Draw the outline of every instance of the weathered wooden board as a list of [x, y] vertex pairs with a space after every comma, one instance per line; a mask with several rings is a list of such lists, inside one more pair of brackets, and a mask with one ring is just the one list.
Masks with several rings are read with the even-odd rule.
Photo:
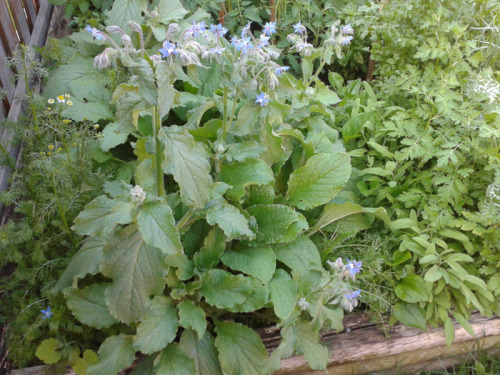
[[[53, 5], [46, 0], [40, 0], [40, 6], [36, 23], [35, 24], [29, 44], [30, 48], [36, 46], [40, 47], [44, 46], [50, 21]], [[20, 115], [23, 112], [25, 105], [24, 97], [26, 92], [26, 84], [31, 85], [33, 82], [25, 82], [21, 80], [17, 85], [15, 90], [8, 117], [12, 121], [17, 122]], [[13, 144], [13, 136], [9, 131], [4, 130], [0, 137], [0, 142], [14, 160], [17, 160], [19, 154], [20, 146]], [[0, 191], [6, 190], [9, 178], [12, 172], [7, 166], [0, 166]], [[3, 211], [3, 206], [0, 204], [0, 217]], [[0, 0], [1, 4], [4, 0]]]
[[30, 30], [32, 30], [36, 21], [37, 15], [37, 14], [33, 0], [22, 0], [23, 5], [25, 9], [26, 10], [28, 23], [30, 27]]
[[[446, 347], [443, 329], [430, 327], [427, 332], [401, 325], [397, 325], [393, 327], [381, 327], [371, 322], [367, 314], [355, 314], [347, 316], [344, 322], [345, 331], [339, 333], [329, 332], [323, 333], [323, 342], [330, 348], [331, 356], [328, 365], [327, 371], [317, 371], [311, 370], [302, 356], [293, 357], [282, 361], [282, 369], [272, 375], [318, 375], [322, 374], [341, 375], [350, 375], [363, 374], [384, 371], [384, 375], [405, 373], [414, 374], [420, 369], [433, 370], [441, 370], [462, 362], [468, 354], [483, 350], [500, 352], [500, 318], [482, 318], [476, 312], [469, 321], [476, 335], [471, 336], [455, 322], [456, 337], [452, 347]], [[280, 343], [279, 330], [275, 328], [261, 329], [259, 333], [269, 352], [272, 352]], [[43, 366], [39, 367], [12, 371], [10, 375], [42, 375], [47, 368]], [[72, 370], [68, 369], [65, 375], [76, 375]]]
[[27, 19], [27, 15], [24, 10], [22, 2], [19, 0], [9, 0], [8, 2], [15, 24], [17, 30], [20, 38], [21, 43], [28, 45], [30, 39], [30, 30], [29, 25]]
[[19, 39], [14, 26], [12, 22], [6, 0], [0, 0], [0, 23], [3, 27], [0, 27], [0, 38], [3, 44], [9, 55], [15, 50], [18, 43]]

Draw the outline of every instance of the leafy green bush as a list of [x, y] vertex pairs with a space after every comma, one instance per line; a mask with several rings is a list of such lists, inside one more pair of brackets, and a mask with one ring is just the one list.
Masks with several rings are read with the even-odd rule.
[[[74, 119], [109, 120], [100, 143], [103, 158], [133, 150], [133, 186], [126, 181], [105, 183], [105, 195], [97, 196], [77, 217], [72, 228], [87, 239], [54, 288], [55, 293], [63, 292], [76, 319], [97, 329], [117, 329], [100, 345], [98, 362], [87, 369], [87, 374], [113, 374], [132, 363], [138, 350], [146, 356], [136, 370], [141, 373], [268, 373], [280, 367], [280, 359], [296, 353], [303, 353], [313, 369], [325, 369], [329, 351], [319, 343], [320, 328], [342, 329], [343, 310], [351, 311], [358, 303], [359, 291], [353, 291], [350, 282], [360, 270], [361, 262], [328, 259], [332, 251], [324, 237], [347, 216], [351, 223], [341, 232], [350, 235], [370, 225], [375, 216], [389, 222], [384, 209], [363, 208], [339, 194], [351, 176], [350, 160], [333, 126], [332, 106], [341, 100], [316, 77], [351, 32], [348, 28], [333, 34], [319, 50], [306, 42], [306, 29], [299, 26], [289, 38], [302, 56], [303, 75], [299, 80], [285, 73], [286, 68], [275, 63], [281, 52], [268, 41], [274, 32], [272, 24], [266, 24], [260, 36], [255, 36], [247, 26], [230, 44], [221, 25], [205, 30], [202, 11], [183, 21], [186, 12], [178, 1], [161, 1], [154, 9], [139, 8], [125, 13], [117, 2], [107, 15], [107, 34], [92, 27], [73, 37], [81, 54], [56, 70], [46, 86], [45, 96], [67, 86], [75, 98], [72, 108], [64, 113]], [[259, 336], [250, 328], [257, 317], [260, 325], [279, 324], [284, 341], [269, 359]], [[108, 66], [124, 67], [130, 77], [113, 92], [103, 87], [100, 77]], [[85, 56], [96, 47], [101, 49], [94, 59]], [[125, 33], [127, 27], [136, 34]]]
[[491, 70], [497, 57], [488, 50], [499, 43], [486, 25], [499, 13], [498, 3], [484, 1], [476, 4], [475, 20], [470, 19], [472, 4], [452, 1], [437, 5], [433, 2], [417, 0], [406, 2], [391, 2], [380, 13], [377, 6], [363, 7], [365, 27], [373, 29], [378, 42], [372, 46], [372, 56], [377, 62], [378, 81], [374, 83], [375, 91], [365, 82], [354, 81], [342, 89], [338, 83], [341, 77], [331, 75], [330, 80], [346, 104], [336, 112], [342, 127], [341, 133], [358, 172], [354, 179], [356, 187], [353, 194], [362, 196], [361, 204], [387, 206], [395, 221], [390, 225], [397, 237], [392, 263], [395, 269], [406, 271], [394, 292], [403, 300], [395, 306], [394, 316], [406, 324], [425, 328], [425, 323], [445, 325], [448, 343], [453, 340], [453, 329], [448, 313], [452, 312], [459, 322], [464, 323], [472, 308], [488, 315], [499, 311], [498, 249], [500, 245], [498, 199], [500, 117], [498, 109], [498, 90], [500, 86]]

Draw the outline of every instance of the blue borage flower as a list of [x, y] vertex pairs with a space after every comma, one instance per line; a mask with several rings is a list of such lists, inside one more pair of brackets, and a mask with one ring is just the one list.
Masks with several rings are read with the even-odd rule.
[[187, 35], [198, 37], [200, 33], [206, 29], [205, 22], [203, 21], [197, 24], [196, 21], [193, 21], [193, 25], [189, 28], [186, 31]]
[[269, 41], [270, 37], [268, 37], [264, 34], [262, 34], [259, 39], [258, 39], [256, 44], [255, 47], [260, 48], [264, 47], [268, 45], [269, 45]]
[[275, 72], [276, 76], [279, 76], [284, 72], [290, 69], [289, 68], [288, 66], [282, 66], [284, 67], [280, 67], [276, 68]]
[[159, 51], [162, 55], [164, 58], [173, 55], [177, 55], [178, 53], [176, 50], [176, 45], [171, 43], [168, 40], [163, 42], [163, 48], [159, 49]]
[[349, 300], [351, 300], [355, 299], [360, 295], [361, 291], [362, 290], [356, 290], [358, 291], [354, 291], [346, 295], [344, 295], [345, 298]]
[[95, 28], [93, 28], [89, 25], [87, 25], [85, 29], [87, 31], [91, 33], [94, 40], [104, 40], [104, 38], [100, 33], [100, 31]]
[[228, 31], [228, 29], [224, 27], [223, 26], [220, 22], [218, 25], [210, 25], [210, 31], [215, 35], [218, 37], [221, 37], [225, 35]]
[[242, 39], [238, 40], [238, 44], [237, 42], [236, 47], [237, 50], [242, 52], [243, 53], [247, 53], [249, 49], [253, 49], [254, 47], [252, 43], [251, 42], [251, 38], [249, 37], [242, 37]]
[[362, 261], [357, 262], [356, 260], [351, 261], [347, 258], [345, 259], [348, 261], [347, 265], [347, 269], [349, 270], [351, 277], [353, 277], [358, 273], [360, 272], [362, 265]]
[[227, 48], [220, 47], [216, 47], [211, 49], [210, 48], [210, 52], [213, 54], [222, 55], [222, 54], [226, 49]]
[[247, 33], [250, 33], [251, 22], [248, 22], [246, 26], [242, 28], [241, 35], [242, 39]]
[[353, 39], [353, 36], [342, 36], [341, 38], [341, 42], [339, 42], [343, 45], [348, 45], [350, 44], [352, 39]]
[[50, 306], [45, 310], [40, 310], [42, 314], [44, 314], [43, 318], [42, 319], [50, 318], [53, 314], [53, 312], [51, 310]]
[[343, 34], [353, 35], [354, 31], [354, 30], [349, 23], [346, 25], [341, 27], [340, 32]]
[[276, 32], [276, 22], [269, 22], [265, 24], [263, 29], [263, 33], [269, 36]]
[[269, 103], [269, 101], [266, 94], [263, 92], [262, 91], [260, 95], [257, 95], [255, 102], [256, 104], [260, 104], [262, 108], [263, 107]]
[[300, 20], [297, 24], [293, 25], [295, 33], [303, 34], [306, 30], [306, 29], [301, 23], [301, 21]]

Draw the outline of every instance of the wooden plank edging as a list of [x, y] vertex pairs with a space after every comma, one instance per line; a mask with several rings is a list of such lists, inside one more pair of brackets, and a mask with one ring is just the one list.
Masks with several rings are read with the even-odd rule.
[[[47, 0], [40, 0], [40, 6], [38, 14], [29, 44], [31, 48], [35, 46], [43, 47], [45, 44], [53, 7]], [[14, 94], [8, 117], [12, 121], [17, 122], [21, 113], [23, 112], [25, 106], [26, 84], [21, 78], [16, 87]], [[0, 138], [0, 142], [14, 160], [18, 159], [20, 145], [13, 145], [13, 134], [5, 129]], [[7, 166], [0, 166], [0, 192], [7, 188], [9, 178], [12, 172]], [[3, 207], [0, 203], [0, 218], [3, 211]], [[26, 83], [31, 86], [33, 82]]]
[[[468, 354], [476, 352], [480, 349], [485, 350], [497, 349], [500, 354], [500, 317], [482, 318], [478, 313], [474, 313], [469, 321], [475, 333], [474, 337], [470, 335], [454, 320], [455, 332], [455, 340], [450, 348], [446, 346], [443, 327], [436, 328], [430, 327], [426, 332], [399, 324], [389, 328], [383, 329], [370, 321], [366, 313], [347, 315], [343, 326], [351, 332], [344, 331], [340, 333], [328, 332], [323, 334], [323, 341], [330, 349], [330, 358], [326, 371], [317, 371], [311, 370], [302, 356], [294, 356], [281, 362], [283, 368], [272, 375], [317, 375], [321, 374], [342, 375], [352, 375], [383, 371], [383, 374], [404, 373], [414, 374], [420, 369], [433, 370], [446, 368], [465, 359]], [[257, 330], [270, 353], [280, 344], [279, 329], [272, 327], [267, 329]], [[30, 368], [12, 371], [10, 375], [34, 375], [51, 374], [47, 370], [47, 366], [37, 366]], [[76, 375], [69, 367], [65, 375]], [[390, 337], [385, 334], [388, 329]]]

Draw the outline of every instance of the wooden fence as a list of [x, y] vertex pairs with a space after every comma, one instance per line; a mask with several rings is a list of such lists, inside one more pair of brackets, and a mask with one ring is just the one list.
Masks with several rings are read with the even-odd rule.
[[[6, 91], [6, 97], [2, 102], [0, 108], [0, 121], [6, 118], [16, 123], [23, 110], [27, 84], [32, 86], [33, 82], [25, 82], [21, 78], [17, 83], [12, 82], [13, 71], [6, 62], [6, 58], [11, 57], [19, 43], [32, 47], [44, 47], [53, 7], [47, 0], [0, 0], [0, 87]], [[0, 124], [0, 143], [2, 152], [7, 152], [14, 160], [18, 158], [20, 147], [13, 144], [13, 135]], [[0, 192], [6, 189], [11, 171], [7, 166], [0, 165]], [[2, 208], [0, 204], [0, 218], [2, 213]]]

